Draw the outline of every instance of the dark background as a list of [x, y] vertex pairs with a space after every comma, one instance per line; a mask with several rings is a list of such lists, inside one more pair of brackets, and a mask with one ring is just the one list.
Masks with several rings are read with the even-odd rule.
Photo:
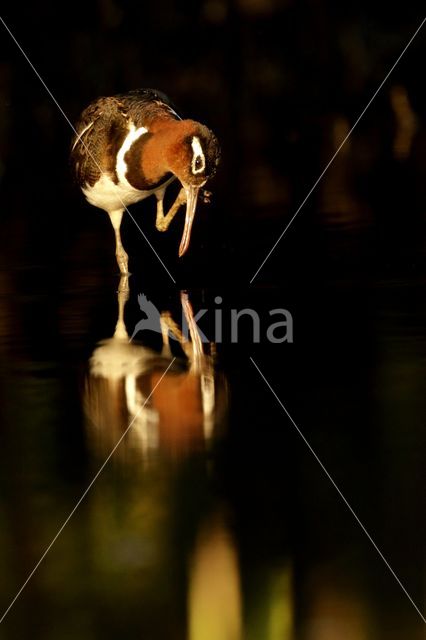
[[[194, 308], [215, 308], [214, 296], [223, 296], [223, 314], [249, 306], [266, 318], [270, 308], [286, 307], [294, 317], [294, 345], [254, 344], [248, 325], [233, 345], [228, 336], [218, 349], [221, 372], [228, 380], [229, 408], [220, 439], [207, 460], [197, 454], [174, 465], [163, 460], [161, 478], [172, 497], [166, 502], [145, 466], [109, 468], [0, 628], [0, 638], [186, 638], [187, 561], [200, 523], [212, 505], [225, 503], [239, 561], [245, 638], [251, 640], [420, 639], [422, 621], [249, 361], [252, 355], [420, 608], [424, 599], [423, 567], [422, 456], [424, 445], [426, 338], [425, 327], [426, 91], [423, 79], [426, 31], [421, 31], [254, 282], [248, 283], [425, 15], [422, 2], [382, 7], [382, 3], [269, 0], [118, 2], [103, 0], [93, 3], [9, 5], [1, 15], [71, 122], [93, 98], [139, 87], [157, 87], [169, 95], [182, 115], [197, 119], [214, 130], [222, 146], [222, 163], [211, 187], [213, 202], [198, 207], [190, 249], [182, 261], [177, 256], [183, 216], [163, 236], [154, 230], [155, 203], [146, 199], [131, 211], [177, 281], [174, 286], [130, 219], [123, 219], [123, 242], [130, 255], [131, 293], [125, 318], [131, 330], [140, 316], [136, 296], [144, 290], [161, 310], [179, 306], [178, 289], [189, 289]], [[0, 346], [1, 610], [5, 609], [101, 463], [88, 442], [82, 398], [88, 359], [99, 340], [112, 336], [116, 318], [117, 277], [112, 229], [106, 215], [87, 204], [72, 182], [67, 160], [72, 130], [4, 28], [0, 24]], [[112, 519], [118, 539], [133, 539], [141, 533], [127, 513], [146, 501], [149, 515], [161, 504], [168, 514], [165, 521], [149, 517], [145, 539], [168, 535], [170, 545], [150, 571], [120, 563], [109, 550]], [[273, 598], [275, 572], [290, 565], [292, 635], [275, 637], [267, 626], [271, 609], [285, 603]]]
[[[92, 99], [141, 86], [159, 87], [172, 98], [181, 113], [206, 123], [218, 134], [223, 150], [221, 170], [212, 187], [215, 202], [209, 209], [200, 207], [191, 256], [179, 266], [174, 245], [181, 229], [172, 241], [152, 232], [152, 203], [138, 204], [138, 220], [166, 261], [188, 285], [196, 265], [204, 283], [210, 274], [213, 280], [234, 278], [245, 283], [253, 274], [422, 19], [421, 3], [410, 3], [402, 10], [369, 2], [346, 3], [273, 1], [212, 2], [78, 3], [60, 6], [44, 2], [5, 12], [4, 19], [71, 121], [75, 121], [84, 106]], [[339, 271], [349, 263], [359, 269], [410, 268], [421, 260], [425, 201], [424, 86], [419, 77], [426, 42], [420, 33], [357, 128], [346, 148], [313, 195], [262, 275], [263, 280], [279, 280], [287, 269], [312, 273], [312, 266]], [[93, 252], [108, 244], [108, 222], [81, 203], [81, 197], [72, 188], [67, 163], [71, 130], [6, 32], [2, 37], [1, 110], [1, 176], [4, 196], [13, 202], [13, 208], [2, 206], [2, 221], [12, 226], [7, 243], [24, 241], [21, 231], [12, 229], [22, 220], [34, 248], [34, 238], [40, 251], [89, 254], [79, 239], [88, 230], [103, 237]], [[396, 112], [391, 99], [396, 86], [404, 91], [415, 118], [415, 133], [405, 157], [396, 157], [392, 147], [407, 114]], [[132, 251], [150, 254], [142, 245], [132, 222], [128, 219], [123, 230]], [[342, 231], [344, 226], [359, 227], [350, 237]], [[323, 224], [332, 222], [327, 234]]]

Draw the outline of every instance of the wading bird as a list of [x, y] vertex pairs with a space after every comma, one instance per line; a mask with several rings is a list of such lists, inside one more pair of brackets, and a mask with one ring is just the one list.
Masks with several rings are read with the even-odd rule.
[[[76, 134], [72, 142], [71, 161], [79, 185], [89, 203], [104, 210], [109, 214], [116, 235], [116, 255], [121, 274], [128, 274], [128, 257], [121, 242], [120, 227], [123, 213], [129, 205], [155, 194], [157, 201], [156, 228], [164, 232], [181, 206], [186, 202], [186, 214], [183, 234], [179, 250], [180, 257], [188, 250], [193, 220], [200, 190], [214, 173], [219, 162], [220, 152], [218, 142], [214, 134], [204, 125], [192, 120], [184, 120], [180, 118], [165, 95], [158, 91], [150, 89], [140, 89], [116, 96], [99, 98], [84, 110], [76, 127]], [[167, 186], [177, 178], [183, 186], [166, 215], [163, 210], [163, 200]]]

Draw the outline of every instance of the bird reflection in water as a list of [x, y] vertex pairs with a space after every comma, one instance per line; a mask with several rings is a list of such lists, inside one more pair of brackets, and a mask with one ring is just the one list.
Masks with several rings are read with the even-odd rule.
[[[118, 318], [113, 336], [99, 344], [92, 355], [86, 381], [85, 396], [91, 442], [103, 459], [109, 454], [130, 424], [130, 429], [114, 455], [131, 474], [112, 474], [112, 481], [102, 483], [91, 499], [92, 536], [96, 543], [95, 561], [98, 573], [114, 594], [115, 607], [130, 603], [139, 610], [140, 637], [172, 637], [178, 640], [295, 640], [299, 635], [314, 640], [366, 640], [372, 624], [362, 591], [349, 591], [341, 579], [340, 559], [334, 569], [332, 557], [326, 569], [305, 567], [299, 558], [294, 561], [286, 544], [278, 555], [262, 547], [269, 539], [276, 540], [276, 532], [269, 535], [278, 522], [275, 514], [260, 507], [256, 499], [256, 484], [248, 484], [248, 492], [253, 487], [249, 518], [230, 501], [216, 494], [214, 469], [216, 456], [202, 454], [226, 418], [227, 392], [225, 379], [214, 366], [214, 346], [205, 354], [188, 295], [181, 292], [180, 301], [190, 340], [168, 310], [160, 313], [161, 347], [157, 350], [130, 341], [124, 320], [124, 310], [129, 294], [127, 278], [123, 278], [118, 294]], [[199, 453], [196, 466], [188, 454], [195, 450]]]
[[184, 335], [183, 329], [173, 318], [169, 311], [163, 311], [159, 318], [161, 328], [162, 344], [160, 351], [131, 341], [124, 320], [124, 309], [129, 296], [128, 277], [122, 276], [118, 293], [118, 318], [113, 336], [99, 343], [92, 355], [85, 387], [85, 406], [90, 422], [90, 429], [94, 444], [103, 454], [110, 451], [128, 426], [132, 425], [117, 454], [127, 456], [130, 450], [141, 452], [148, 459], [159, 450], [178, 456], [191, 450], [204, 447], [213, 436], [216, 424], [221, 423], [226, 409], [226, 379], [215, 370], [215, 344], [208, 345], [209, 354], [205, 353], [188, 294], [181, 291], [180, 300], [184, 319], [189, 330], [188, 337]]
[[[119, 522], [111, 501], [108, 487], [92, 504], [103, 526], [96, 529], [96, 537], [109, 549], [105, 556], [115, 572], [122, 561], [122, 554], [116, 557], [115, 547], [125, 545], [133, 564], [125, 567], [127, 574], [138, 573], [143, 567], [145, 579], [140, 587], [148, 598], [156, 599], [158, 576], [169, 574], [171, 553], [164, 533], [179, 528], [167, 496], [174, 494], [173, 501], [182, 504], [191, 499], [175, 492], [175, 482], [186, 462], [186, 454], [194, 450], [203, 450], [224, 421], [227, 401], [226, 379], [215, 368], [214, 345], [209, 345], [209, 354], [205, 353], [188, 294], [181, 292], [182, 318], [188, 330], [188, 337], [169, 311], [160, 312], [161, 347], [159, 351], [130, 341], [124, 320], [124, 310], [129, 294], [127, 278], [122, 277], [118, 294], [118, 318], [113, 336], [99, 344], [91, 356], [85, 389], [85, 403], [90, 422], [90, 432], [93, 443], [103, 456], [112, 450], [130, 423], [132, 427], [115, 453], [125, 465], [134, 466], [135, 458], [149, 462], [142, 487], [134, 487], [135, 476], [121, 508]], [[191, 544], [183, 561], [188, 564], [188, 577], [184, 588], [187, 593], [187, 614], [188, 640], [218, 638], [225, 640], [241, 640], [242, 613], [238, 556], [233, 536], [228, 526], [226, 510], [219, 505], [197, 515], [191, 522], [195, 545]], [[158, 449], [167, 454], [160, 459], [153, 457]], [[169, 465], [170, 457], [183, 463]], [[171, 473], [161, 473], [164, 462]], [[167, 580], [172, 593], [173, 581]], [[166, 602], [170, 594], [162, 592]], [[151, 550], [141, 555], [140, 549]], [[135, 550], [135, 530], [138, 545]]]

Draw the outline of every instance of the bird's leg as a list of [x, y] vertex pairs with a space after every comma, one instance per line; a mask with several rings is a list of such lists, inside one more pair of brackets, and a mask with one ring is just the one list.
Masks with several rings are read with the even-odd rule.
[[122, 275], [128, 275], [128, 256], [126, 252], [123, 247], [121, 240], [120, 229], [121, 222], [124, 210], [121, 209], [109, 212], [110, 218], [115, 232], [116, 242], [116, 257], [119, 268]]
[[114, 338], [123, 339], [129, 340], [129, 338], [124, 321], [124, 309], [127, 301], [129, 297], [129, 288], [128, 279], [129, 279], [127, 275], [123, 276], [123, 274], [120, 279], [119, 287], [117, 292], [118, 310], [118, 318], [114, 334]]
[[166, 231], [174, 217], [179, 209], [186, 201], [186, 194], [184, 189], [182, 188], [179, 193], [175, 201], [166, 214], [164, 214], [163, 207], [163, 201], [165, 189], [158, 193], [157, 198], [157, 209], [156, 226], [157, 230], [162, 231]]

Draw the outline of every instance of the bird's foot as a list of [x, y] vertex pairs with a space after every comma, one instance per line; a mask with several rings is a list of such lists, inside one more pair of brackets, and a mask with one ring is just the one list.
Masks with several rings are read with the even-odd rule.
[[168, 223], [161, 220], [156, 222], [156, 227], [158, 231], [163, 232], [167, 230], [169, 225]]

